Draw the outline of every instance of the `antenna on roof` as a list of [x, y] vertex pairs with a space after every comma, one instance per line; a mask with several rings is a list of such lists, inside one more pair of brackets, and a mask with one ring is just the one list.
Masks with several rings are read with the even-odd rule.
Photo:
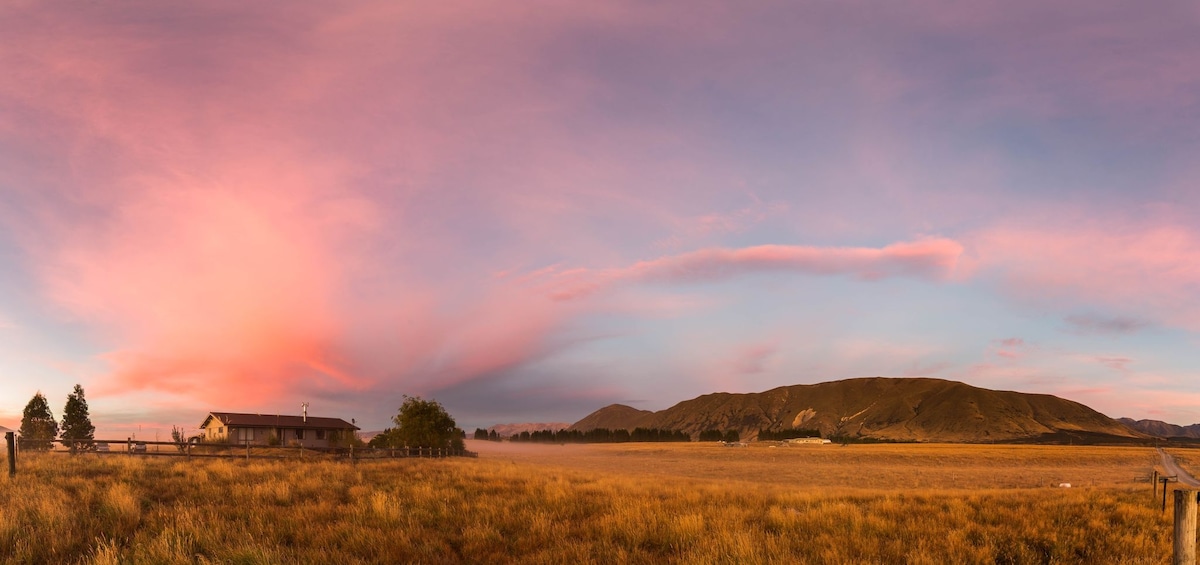
[[307, 409], [309, 405], [309, 402], [305, 402], [301, 404], [303, 421], [305, 424], [307, 421]]

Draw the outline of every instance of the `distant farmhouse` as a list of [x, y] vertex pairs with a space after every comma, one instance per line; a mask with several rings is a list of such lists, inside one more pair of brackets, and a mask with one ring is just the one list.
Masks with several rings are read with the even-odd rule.
[[273, 444], [321, 448], [335, 446], [343, 439], [357, 431], [358, 427], [339, 418], [316, 417], [288, 415], [273, 415], [215, 412], [211, 412], [200, 426], [202, 441], [234, 443], [240, 445], [268, 445]]
[[817, 437], [807, 437], [805, 438], [794, 438], [785, 440], [785, 443], [792, 445], [802, 445], [811, 444], [820, 445], [833, 443], [830, 440]]

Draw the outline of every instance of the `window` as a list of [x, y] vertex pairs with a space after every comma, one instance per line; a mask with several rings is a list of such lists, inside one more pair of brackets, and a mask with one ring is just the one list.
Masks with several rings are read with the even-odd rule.
[[320, 429], [315, 431], [317, 441], [318, 440], [322, 440], [326, 439], [326, 431], [324, 430], [320, 430]]
[[297, 429], [296, 432], [296, 439], [301, 440], [305, 439], [304, 438], [304, 430], [302, 429]]
[[254, 441], [254, 429], [250, 428], [236, 428], [237, 439], [240, 442]]

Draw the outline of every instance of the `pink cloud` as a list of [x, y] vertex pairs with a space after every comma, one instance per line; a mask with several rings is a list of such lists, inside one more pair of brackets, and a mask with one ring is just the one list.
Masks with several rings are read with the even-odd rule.
[[[1124, 227], [1053, 221], [991, 229], [976, 238], [926, 238], [878, 247], [838, 247], [839, 235], [884, 242], [973, 219], [994, 207], [1006, 161], [991, 153], [955, 155], [933, 168], [909, 133], [935, 116], [976, 126], [1002, 118], [1074, 118], [1082, 107], [1125, 129], [1171, 121], [1187, 111], [1195, 78], [1184, 19], [1136, 9], [1065, 31], [1057, 14], [1006, 11], [993, 6], [864, 12], [829, 5], [787, 19], [722, 7], [691, 10], [613, 4], [494, 10], [449, 3], [416, 7], [384, 3], [336, 7], [211, 4], [180, 11], [157, 5], [19, 6], [1, 19], [0, 141], [9, 155], [0, 168], [6, 199], [0, 215], [50, 306], [84, 328], [110, 368], [96, 394], [133, 391], [183, 395], [226, 406], [302, 394], [436, 389], [517, 370], [566, 348], [575, 322], [590, 312], [669, 317], [705, 310], [721, 298], [679, 295], [679, 286], [762, 273], [961, 281], [965, 258], [1030, 300], [1117, 311], [1073, 326], [1120, 333], [1140, 319], [1196, 328], [1196, 232], [1185, 223]], [[806, 174], [799, 189], [793, 167], [766, 154], [805, 139], [788, 137], [820, 120], [835, 100], [848, 100], [850, 110], [829, 117], [850, 140], [830, 139], [818, 162], [794, 161]], [[862, 366], [939, 371], [907, 354], [871, 354]], [[733, 132], [711, 116], [753, 106], [769, 117]], [[750, 374], [770, 367], [771, 353], [751, 346], [735, 355], [734, 367]], [[986, 72], [963, 75], [962, 49], [922, 50], [929, 36], [956, 40]], [[848, 29], [879, 41], [853, 45], [836, 61], [821, 54]], [[1017, 344], [1003, 344], [996, 355], [1017, 360]], [[1136, 47], [1116, 54], [1096, 49], [1110, 43]], [[813, 246], [755, 244], [776, 241], [823, 242]], [[1010, 38], [1026, 30], [1032, 40], [1015, 47]], [[1127, 110], [1161, 109], [1129, 120]], [[650, 285], [669, 288], [658, 297], [644, 291]], [[524, 276], [530, 265], [556, 265]]]
[[733, 362], [733, 371], [738, 374], [744, 375], [757, 374], [766, 371], [769, 361], [776, 353], [778, 349], [778, 345], [773, 343], [757, 344], [750, 345], [740, 350], [737, 354]]
[[1103, 365], [1119, 372], [1126, 372], [1130, 370], [1129, 365], [1133, 363], [1134, 360], [1127, 357], [1113, 356], [1101, 356], [1096, 357], [1096, 361]]
[[927, 377], [934, 376], [941, 372], [954, 366], [952, 363], [940, 361], [925, 363], [918, 360], [913, 362], [899, 374], [908, 377]]
[[[356, 11], [289, 11], [283, 19], [299, 25], [266, 25], [279, 19], [247, 14], [246, 20], [205, 12], [172, 30], [170, 13], [112, 33], [104, 21], [119, 14], [24, 12], [25, 26], [6, 26], [6, 34], [20, 49], [0, 48], [0, 59], [18, 80], [0, 83], [3, 108], [0, 132], [45, 131], [22, 148], [54, 165], [0, 174], [22, 206], [0, 210], [20, 239], [45, 296], [63, 316], [92, 328], [111, 370], [95, 387], [97, 395], [151, 391], [243, 404], [311, 390], [359, 392], [391, 385], [419, 392], [519, 366], [554, 351], [558, 334], [579, 308], [554, 303], [507, 280], [481, 281], [473, 276], [492, 262], [519, 262], [519, 253], [472, 263], [475, 235], [458, 230], [487, 221], [541, 238], [554, 227], [536, 219], [572, 200], [535, 182], [522, 192], [469, 192], [479, 209], [462, 209], [463, 194], [439, 192], [429, 178], [457, 168], [460, 159], [478, 159], [484, 168], [503, 160], [480, 135], [511, 135], [519, 123], [535, 154], [558, 146], [553, 126], [485, 111], [503, 100], [528, 105], [532, 113], [566, 102], [571, 95], [540, 90], [530, 81], [505, 81], [549, 33], [524, 36], [470, 11], [363, 6]], [[454, 53], [442, 53], [445, 35], [426, 31], [454, 21], [462, 49], [485, 46], [496, 72], [463, 74]], [[538, 28], [514, 12], [513, 25]], [[365, 33], [385, 43], [361, 42]], [[546, 155], [549, 162], [579, 163]]]
[[994, 340], [988, 349], [989, 353], [994, 356], [1007, 361], [1012, 362], [1022, 358], [1032, 351], [1036, 353], [1037, 347], [1028, 347], [1025, 341], [1020, 338], [1005, 338], [1007, 339]]
[[1120, 222], [1098, 223], [1064, 218], [1053, 224], [1031, 225], [1006, 225], [986, 230], [970, 238], [968, 243], [981, 274], [998, 276], [1008, 291], [1030, 303], [1064, 309], [1094, 307], [1117, 313], [1114, 318], [1075, 317], [1076, 325], [1090, 330], [1125, 331], [1135, 329], [1141, 322], [1125, 322], [1131, 319], [1151, 319], [1163, 324], [1194, 330], [1200, 327], [1200, 232], [1181, 225]]
[[692, 283], [714, 281], [757, 272], [788, 272], [813, 275], [850, 275], [867, 281], [900, 276], [908, 276], [933, 280], [946, 280], [952, 275], [963, 248], [958, 242], [943, 238], [931, 238], [907, 242], [894, 243], [882, 248], [854, 248], [766, 245], [736, 249], [710, 248], [636, 263], [624, 268], [598, 270], [576, 269], [557, 272], [551, 286], [551, 293], [556, 299], [567, 300], [583, 297], [622, 282]]

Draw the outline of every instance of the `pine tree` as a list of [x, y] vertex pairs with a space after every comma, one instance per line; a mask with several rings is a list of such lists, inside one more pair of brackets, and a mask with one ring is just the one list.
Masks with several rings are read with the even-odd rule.
[[69, 395], [64, 409], [60, 439], [64, 440], [73, 452], [80, 449], [90, 449], [93, 442], [95, 429], [90, 420], [89, 412], [83, 389], [80, 385], [76, 384], [72, 393]]
[[58, 432], [58, 427], [45, 398], [39, 390], [24, 408], [23, 415], [19, 432], [21, 449], [42, 451], [51, 449], [52, 443]]

